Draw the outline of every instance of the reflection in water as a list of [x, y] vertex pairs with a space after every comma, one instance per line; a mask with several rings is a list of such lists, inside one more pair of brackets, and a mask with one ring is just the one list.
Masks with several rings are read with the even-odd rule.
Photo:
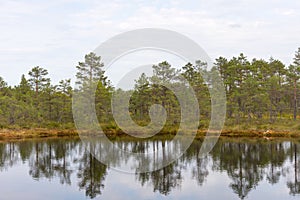
[[[168, 196], [174, 191], [182, 187], [184, 179], [195, 179], [200, 187], [204, 187], [210, 173], [220, 172], [227, 175], [230, 180], [230, 184], [226, 186], [231, 188], [238, 198], [243, 199], [262, 182], [274, 185], [278, 184], [281, 178], [284, 178], [290, 195], [300, 195], [300, 144], [295, 141], [267, 141], [261, 140], [249, 141], [245, 140], [221, 139], [210, 154], [204, 157], [200, 157], [199, 152], [201, 145], [201, 141], [195, 141], [180, 159], [164, 168], [151, 172], [135, 174], [136, 180], [143, 186], [151, 186], [154, 192], [158, 192], [163, 195]], [[34, 180], [49, 179], [47, 180], [58, 179], [61, 184], [70, 185], [76, 185], [79, 190], [85, 191], [85, 195], [90, 198], [94, 198], [101, 195], [105, 188], [105, 180], [110, 171], [109, 166], [103, 165], [88, 152], [97, 150], [94, 145], [85, 145], [78, 139], [53, 139], [42, 141], [29, 141], [0, 143], [0, 175], [2, 170], [8, 170], [16, 165], [22, 164], [29, 167], [29, 174]], [[116, 142], [123, 148], [130, 148], [137, 152], [145, 152], [152, 148], [153, 150], [165, 147], [165, 141], [151, 140], [146, 141], [128, 141]], [[115, 166], [124, 162], [122, 157], [118, 156], [114, 156], [110, 162], [111, 166]], [[76, 175], [76, 183], [71, 181], [71, 175]], [[185, 176], [186, 170], [190, 176]]]
[[[290, 190], [290, 194], [294, 195], [296, 194], [300, 194], [300, 179], [299, 181], [300, 176], [300, 172], [299, 168], [300, 164], [299, 155], [299, 151], [298, 153], [300, 146], [299, 144], [290, 144], [291, 148], [289, 149], [290, 155], [290, 160], [292, 160], [294, 164], [294, 179], [289, 181], [288, 181], [287, 185]], [[289, 168], [288, 170], [290, 170]]]
[[84, 189], [86, 192], [86, 196], [93, 198], [101, 194], [101, 191], [104, 187], [103, 181], [105, 180], [105, 177], [107, 173], [107, 167], [101, 163], [94, 157], [85, 149], [81, 150], [85, 152], [84, 153], [82, 157], [79, 161], [79, 166], [77, 175], [79, 179], [80, 179], [79, 184], [80, 189]]
[[168, 195], [171, 191], [172, 188], [180, 187], [182, 178], [181, 171], [180, 167], [178, 165], [178, 161], [175, 162], [162, 169], [156, 171], [144, 173], [139, 173], [136, 175], [140, 178], [137, 179], [142, 182], [140, 183], [143, 185], [148, 182], [152, 184], [154, 192], [158, 191], [162, 194], [164, 195]]

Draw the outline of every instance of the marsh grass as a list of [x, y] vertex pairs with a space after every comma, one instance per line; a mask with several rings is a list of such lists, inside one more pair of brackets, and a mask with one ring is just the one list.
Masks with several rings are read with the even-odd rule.
[[[238, 138], [246, 137], [253, 138], [257, 137], [272, 138], [277, 137], [296, 138], [300, 138], [300, 125], [299, 121], [295, 121], [288, 119], [279, 119], [275, 122], [271, 124], [268, 120], [252, 121], [250, 124], [248, 121], [237, 124], [232, 120], [226, 120], [225, 125], [222, 131], [221, 136], [225, 137]], [[28, 139], [37, 138], [60, 137], [78, 137], [78, 132], [71, 123], [68, 127], [50, 128], [33, 128], [15, 127], [4, 128], [0, 129], [0, 140], [13, 140]], [[132, 139], [139, 134], [139, 132], [131, 133], [131, 136], [125, 133], [114, 123], [102, 123], [101, 126], [105, 134], [112, 140], [120, 137], [125, 138], [130, 138]], [[191, 136], [195, 130], [187, 130], [184, 132], [178, 132], [179, 128], [179, 124], [166, 124], [163, 128], [155, 137], [168, 138], [173, 138], [176, 134], [184, 136]], [[200, 139], [206, 136], [209, 123], [208, 119], [207, 121], [201, 121], [201, 125], [197, 131], [196, 139]], [[147, 123], [143, 123], [143, 125], [147, 125]]]

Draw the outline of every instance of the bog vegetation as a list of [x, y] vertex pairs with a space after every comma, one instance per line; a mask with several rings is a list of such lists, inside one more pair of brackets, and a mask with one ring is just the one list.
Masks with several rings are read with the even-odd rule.
[[[147, 125], [149, 121], [149, 107], [155, 103], [161, 104], [167, 110], [167, 127], [177, 127], [180, 120], [180, 106], [174, 94], [160, 83], [166, 83], [174, 86], [183, 85], [192, 87], [198, 99], [201, 116], [200, 129], [208, 125], [210, 117], [210, 97], [208, 88], [211, 80], [210, 76], [211, 72], [218, 70], [223, 80], [227, 97], [227, 111], [226, 126], [231, 127], [237, 126], [262, 128], [267, 127], [280, 123], [287, 126], [295, 125], [299, 129], [294, 121], [297, 118], [300, 82], [300, 48], [295, 52], [294, 61], [291, 65], [286, 66], [279, 60], [271, 58], [267, 61], [262, 59], [254, 59], [249, 61], [245, 55], [241, 54], [237, 57], [229, 59], [222, 57], [217, 58], [212, 69], [207, 69], [207, 64], [201, 61], [195, 61], [195, 63], [188, 63], [179, 70], [174, 68], [166, 61], [153, 65], [153, 76], [149, 77], [143, 74], [136, 81], [134, 89], [130, 91], [114, 88], [106, 76], [101, 58], [93, 53], [87, 54], [83, 62], [79, 62], [77, 69], [77, 85], [81, 85], [80, 89], [84, 88], [89, 82], [97, 82], [95, 97], [96, 110], [99, 122], [108, 127], [117, 128], [111, 113], [111, 94], [122, 95], [132, 94], [129, 109], [132, 117], [139, 125]], [[72, 109], [72, 94], [74, 90], [71, 86], [71, 79], [61, 80], [58, 85], [53, 85], [48, 77], [48, 70], [36, 65], [28, 74], [22, 76], [18, 85], [10, 87], [0, 76], [0, 128], [30, 128], [34, 127], [53, 128], [74, 128]], [[203, 75], [208, 77], [204, 82]], [[183, 81], [179, 75], [185, 78]]]

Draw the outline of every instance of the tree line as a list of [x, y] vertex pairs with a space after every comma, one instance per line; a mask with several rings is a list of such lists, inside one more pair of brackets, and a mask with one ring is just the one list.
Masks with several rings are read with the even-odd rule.
[[149, 121], [149, 110], [152, 104], [161, 104], [167, 112], [167, 125], [176, 126], [180, 121], [180, 106], [175, 94], [161, 83], [176, 87], [192, 87], [198, 100], [201, 116], [201, 124], [205, 126], [210, 118], [211, 103], [209, 89], [212, 79], [212, 72], [218, 71], [224, 83], [227, 100], [227, 123], [232, 124], [251, 123], [262, 120], [266, 123], [274, 123], [279, 119], [285, 119], [296, 120], [298, 111], [300, 68], [300, 47], [295, 53], [293, 63], [287, 66], [277, 59], [271, 58], [267, 60], [253, 58], [250, 62], [244, 54], [229, 59], [222, 57], [216, 59], [212, 68], [208, 69], [207, 63], [199, 60], [194, 63], [188, 63], [180, 69], [173, 68], [166, 60], [153, 66], [153, 76], [148, 76], [143, 73], [135, 82], [133, 90], [123, 90], [119, 88], [114, 88], [105, 74], [104, 65], [100, 57], [93, 53], [85, 55], [84, 61], [77, 64], [76, 85], [79, 87], [75, 89], [71, 87], [71, 79], [62, 80], [56, 85], [51, 83], [47, 69], [37, 66], [32, 68], [26, 76], [22, 75], [20, 82], [17, 86], [9, 86], [0, 76], [0, 128], [15, 127], [28, 128], [32, 127], [67, 128], [74, 127], [72, 111], [72, 96], [74, 91], [86, 90], [93, 82], [95, 86], [95, 105], [99, 122], [116, 126], [111, 112], [111, 95], [131, 95], [129, 109], [131, 117], [139, 124], [146, 125]]

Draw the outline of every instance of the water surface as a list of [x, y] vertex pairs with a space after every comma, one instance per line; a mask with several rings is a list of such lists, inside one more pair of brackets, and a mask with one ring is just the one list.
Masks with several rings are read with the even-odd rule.
[[[202, 157], [198, 155], [201, 145], [201, 141], [195, 141], [185, 154], [175, 162], [165, 168], [153, 172], [130, 174], [114, 170], [113, 166], [123, 163], [126, 158], [114, 157], [111, 166], [107, 166], [101, 163], [90, 154], [85, 145], [78, 139], [59, 139], [33, 140], [14, 142], [0, 142], [0, 199], [52, 199], [132, 199], [256, 199], [270, 199], [274, 200], [291, 199], [299, 199], [300, 195], [300, 141], [285, 139], [275, 140], [253, 139], [227, 139], [221, 138], [209, 156]], [[151, 147], [165, 148], [170, 141], [156, 140], [141, 141], [117, 140], [118, 145], [133, 148], [137, 151], [144, 151]]]

